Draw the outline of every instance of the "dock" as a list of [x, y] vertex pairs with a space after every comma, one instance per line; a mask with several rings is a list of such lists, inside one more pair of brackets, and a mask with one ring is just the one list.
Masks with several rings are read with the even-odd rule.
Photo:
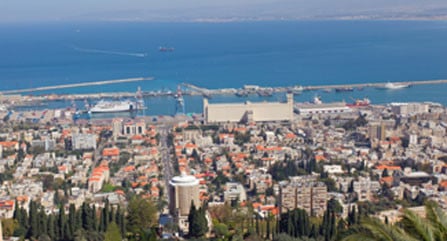
[[[391, 83], [397, 85], [413, 86], [418, 85], [426, 85], [443, 84], [447, 84], [447, 79], [440, 80], [427, 80], [413, 81], [391, 82], [362, 83], [344, 84], [326, 85], [322, 85], [302, 86], [302, 90], [305, 91], [325, 90], [332, 89], [342, 89], [365, 88], [381, 88], [386, 89], [386, 84]], [[183, 84], [186, 88], [197, 94], [206, 96], [226, 94], [236, 94], [243, 89], [208, 89], [190, 84]], [[292, 91], [294, 87], [291, 86], [287, 87], [265, 87], [257, 86], [259, 91], [271, 91], [277, 93]]]
[[154, 80], [154, 77], [139, 77], [137, 78], [117, 79], [113, 80], [109, 80], [90, 82], [86, 82], [70, 84], [57, 85], [51, 86], [47, 86], [31, 88], [12, 90], [0, 91], [0, 94], [4, 95], [7, 94], [17, 94], [30, 92], [41, 91], [52, 90], [70, 88], [82, 87], [91, 86], [104, 85], [121, 83], [134, 82], [153, 80]]
[[[14, 90], [0, 91], [0, 101], [15, 106], [23, 106], [30, 105], [34, 106], [40, 103], [48, 101], [58, 101], [95, 99], [112, 98], [132, 98], [136, 96], [135, 92], [109, 92], [101, 93], [95, 92], [83, 94], [56, 94], [26, 95], [34, 91], [49, 90], [87, 86], [104, 85], [109, 84], [131, 82], [153, 80], [153, 77], [135, 78], [89, 82], [51, 86]], [[254, 94], [264, 93], [263, 90], [269, 93], [296, 93], [296, 86], [272, 87], [252, 86], [257, 91], [248, 90], [244, 88], [226, 88], [210, 89], [198, 86], [188, 83], [182, 83], [182, 96], [203, 96], [208, 99], [213, 96], [226, 95], [236, 95], [242, 97], [246, 96], [239, 93], [241, 93]], [[331, 85], [322, 85], [300, 86], [300, 91], [311, 91], [337, 89], [368, 88], [373, 88], [384, 89], [389, 82], [378, 82], [374, 83], [359, 83]], [[396, 85], [406, 85], [410, 86], [442, 84], [447, 84], [447, 79], [441, 80], [426, 80], [416, 81], [390, 82]], [[141, 96], [147, 98], [154, 97], [160, 97], [175, 96], [175, 93], [171, 91], [154, 91], [142, 92]], [[25, 95], [20, 95], [21, 93], [25, 93]]]

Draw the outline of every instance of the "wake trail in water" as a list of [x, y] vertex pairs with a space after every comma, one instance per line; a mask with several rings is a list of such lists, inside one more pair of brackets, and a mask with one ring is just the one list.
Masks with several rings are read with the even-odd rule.
[[129, 52], [111, 51], [107, 50], [95, 49], [81, 48], [76, 46], [70, 45], [70, 47], [76, 51], [86, 53], [90, 53], [105, 54], [112, 55], [129, 56], [142, 58], [147, 57], [147, 53], [141, 53]]

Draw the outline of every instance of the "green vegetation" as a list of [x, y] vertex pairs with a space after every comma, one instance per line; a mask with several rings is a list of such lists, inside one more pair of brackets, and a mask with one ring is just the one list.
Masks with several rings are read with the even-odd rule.
[[191, 203], [190, 212], [188, 216], [189, 230], [189, 236], [194, 238], [198, 238], [206, 236], [205, 235], [208, 231], [208, 223], [205, 214], [205, 210], [201, 207], [197, 210], [195, 206], [192, 201]]
[[[115, 210], [106, 201], [103, 208], [96, 209], [96, 207], [85, 203], [76, 211], [74, 204], [70, 204], [69, 209], [67, 214], [62, 205], [57, 214], [46, 214], [42, 206], [31, 200], [29, 207], [29, 213], [22, 207], [16, 203], [16, 208], [14, 212], [13, 219], [3, 221], [4, 225], [3, 229], [5, 234], [12, 235], [32, 240], [61, 240], [68, 241], [83, 240], [92, 241], [115, 240], [122, 240], [121, 237], [127, 237], [128, 241], [136, 240], [152, 240], [155, 235], [153, 228], [157, 223], [156, 216], [156, 209], [150, 201], [135, 196], [130, 202], [126, 214], [119, 207]], [[143, 239], [143, 236], [148, 238]]]

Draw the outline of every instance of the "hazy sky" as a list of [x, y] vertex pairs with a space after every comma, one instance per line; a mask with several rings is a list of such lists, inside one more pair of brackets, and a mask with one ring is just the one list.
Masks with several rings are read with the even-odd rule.
[[205, 18], [259, 18], [278, 17], [293, 18], [327, 16], [341, 15], [397, 13], [411, 14], [419, 14], [429, 12], [436, 12], [445, 13], [447, 8], [447, 0], [0, 0], [0, 22], [61, 21], [100, 20], [118, 20], [167, 21], [190, 20]]

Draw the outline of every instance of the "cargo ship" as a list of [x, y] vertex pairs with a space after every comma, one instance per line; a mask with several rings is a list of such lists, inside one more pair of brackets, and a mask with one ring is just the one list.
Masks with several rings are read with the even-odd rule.
[[162, 52], [173, 52], [175, 49], [172, 47], [159, 47], [159, 51]]
[[137, 104], [129, 100], [119, 101], [107, 101], [101, 100], [94, 106], [89, 110], [89, 113], [108, 113], [127, 112], [131, 112], [137, 110]]
[[361, 99], [357, 99], [352, 103], [345, 104], [347, 105], [345, 106], [352, 107], [365, 107], [370, 105], [371, 103], [369, 99], [368, 98], [365, 98]]

